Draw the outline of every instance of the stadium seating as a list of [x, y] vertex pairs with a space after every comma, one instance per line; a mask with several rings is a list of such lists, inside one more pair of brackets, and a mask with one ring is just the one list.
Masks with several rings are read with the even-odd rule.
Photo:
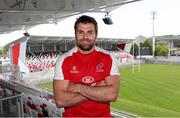
[[[30, 87], [25, 88], [25, 86], [22, 86], [22, 84], [15, 83], [11, 81], [0, 81], [0, 98], [3, 98], [1, 100], [3, 100], [5, 98], [10, 98], [7, 100], [3, 101], [3, 105], [0, 108], [0, 117], [2, 116], [13, 117], [17, 116], [32, 117], [60, 117], [62, 116], [63, 108], [57, 108], [54, 100], [52, 95], [48, 93], [43, 93], [46, 91], [41, 91], [37, 89], [35, 90]], [[19, 86], [21, 86], [20, 89], [22, 90], [23, 94], [19, 94], [17, 90]], [[21, 95], [21, 99], [16, 99], [16, 94], [19, 95]], [[17, 107], [18, 103], [22, 109], [17, 111]], [[39, 97], [37, 94], [37, 91], [39, 91]], [[27, 91], [27, 89], [31, 89], [31, 91]], [[20, 100], [22, 100], [22, 104], [21, 105]], [[32, 92], [32, 91], [36, 91], [36, 92]], [[10, 87], [12, 88], [7, 88]], [[20, 115], [19, 113], [20, 111]]]
[[111, 50], [110, 53], [115, 56], [118, 61], [118, 66], [123, 65], [129, 64], [132, 63], [133, 57], [134, 56], [128, 53], [117, 50]]
[[[46, 69], [49, 69], [54, 67], [55, 65], [55, 63], [59, 55], [60, 55], [65, 52], [60, 52], [57, 51], [53, 52], [36, 52], [26, 53], [26, 63], [30, 71], [30, 72], [39, 71]], [[127, 53], [117, 50], [109, 50], [111, 54], [115, 55], [115, 57], [119, 60], [119, 64], [117, 65], [124, 64], [132, 62], [132, 60], [133, 56], [131, 54]]]
[[55, 61], [56, 63], [57, 57], [62, 53], [57, 51], [56, 51], [54, 52], [38, 52], [30, 53], [26, 53], [26, 64], [28, 67], [30, 71], [30, 72], [37, 71], [45, 69], [53, 68], [55, 65]]
[[52, 97], [44, 96], [37, 96], [29, 95], [25, 95], [23, 103], [24, 108], [24, 112], [25, 116], [30, 117], [57, 117], [61, 116], [61, 114], [63, 110], [57, 108], [55, 103], [53, 99], [50, 98]]

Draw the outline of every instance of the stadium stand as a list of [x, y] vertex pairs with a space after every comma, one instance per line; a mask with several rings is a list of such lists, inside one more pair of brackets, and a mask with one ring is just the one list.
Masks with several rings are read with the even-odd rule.
[[[38, 90], [23, 86], [22, 85], [11, 81], [11, 82], [4, 80], [0, 79], [0, 118], [1, 116], [14, 117], [16, 116], [21, 117], [60, 117], [63, 111], [63, 109], [61, 108], [57, 108], [54, 100], [52, 96], [53, 95], [48, 95], [43, 91]], [[17, 91], [17, 89], [20, 89], [24, 92]]]
[[46, 69], [53, 68], [55, 65], [55, 61], [56, 63], [57, 58], [61, 53], [57, 51], [53, 52], [34, 52], [26, 53], [26, 63], [30, 71], [30, 72]]
[[[54, 100], [53, 97], [52, 93], [46, 91], [26, 83], [20, 79], [15, 79], [10, 76], [9, 77], [9, 79], [4, 79], [4, 76], [8, 76], [8, 75], [2, 75], [2, 73], [0, 73], [0, 117], [60, 117], [62, 116], [63, 108], [57, 108]], [[3, 68], [3, 73], [6, 69]]]
[[57, 108], [55, 103], [54, 100], [49, 98], [50, 97], [44, 96], [37, 96], [29, 95], [25, 95], [23, 100], [24, 112], [25, 116], [30, 117], [57, 117], [61, 116], [62, 110]]
[[133, 55], [130, 54], [122, 51], [116, 50], [114, 51], [110, 51], [111, 54], [115, 55], [116, 59], [117, 57], [118, 62], [118, 66], [123, 65], [133, 64], [132, 63], [133, 59]]
[[[58, 56], [59, 56], [64, 52], [55, 51], [51, 51], [53, 52], [32, 52], [26, 53], [26, 64], [28, 67], [30, 72], [41, 71], [45, 69], [47, 69], [54, 68], [56, 60], [57, 60]], [[109, 50], [110, 52], [111, 53], [118, 59], [119, 63], [118, 65], [123, 64], [132, 63], [133, 56], [131, 54], [117, 50]]]

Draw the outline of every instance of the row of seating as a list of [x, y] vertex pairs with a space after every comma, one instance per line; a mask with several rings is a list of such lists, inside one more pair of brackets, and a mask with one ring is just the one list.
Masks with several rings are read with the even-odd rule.
[[5, 87], [0, 85], [0, 98], [12, 96], [16, 95], [16, 93], [12, 90], [9, 89]]
[[32, 52], [26, 53], [26, 57], [29, 58], [34, 58], [32, 59], [37, 58], [41, 59], [45, 58], [49, 58], [50, 56], [50, 58], [58, 56], [60, 54], [61, 54], [63, 53], [58, 51], [55, 51], [51, 52]]
[[[17, 104], [17, 101], [15, 97], [13, 98], [11, 97], [16, 95], [16, 92], [14, 90], [7, 88], [4, 86], [0, 85], [0, 100], [1, 98], [0, 102], [1, 104], [0, 109], [1, 113], [0, 115], [7, 115], [7, 116], [9, 115], [16, 114], [16, 110], [17, 106], [16, 108]], [[7, 99], [8, 98], [10, 99]]]
[[24, 97], [23, 105], [24, 107], [24, 113], [25, 117], [60, 117], [62, 112], [64, 111], [62, 109], [57, 108], [55, 103], [54, 100], [48, 97], [36, 96], [28, 95]]

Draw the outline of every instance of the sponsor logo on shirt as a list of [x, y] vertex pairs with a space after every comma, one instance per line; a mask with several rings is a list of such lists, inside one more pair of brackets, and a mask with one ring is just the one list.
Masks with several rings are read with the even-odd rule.
[[96, 67], [96, 72], [104, 72], [104, 67], [103, 63], [99, 63]]
[[79, 73], [78, 68], [77, 70], [77, 66], [73, 66], [70, 72], [71, 73]]
[[90, 84], [94, 82], [94, 78], [90, 76], [86, 76], [82, 78], [82, 82], [86, 84]]

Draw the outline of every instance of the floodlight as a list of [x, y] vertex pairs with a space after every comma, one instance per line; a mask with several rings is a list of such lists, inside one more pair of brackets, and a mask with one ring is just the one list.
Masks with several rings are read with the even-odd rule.
[[23, 36], [29, 37], [31, 35], [27, 32], [23, 33], [25, 35]]
[[113, 22], [110, 15], [109, 16], [108, 11], [105, 15], [105, 17], [101, 19], [103, 20], [105, 24], [110, 25], [114, 24], [113, 23]]

